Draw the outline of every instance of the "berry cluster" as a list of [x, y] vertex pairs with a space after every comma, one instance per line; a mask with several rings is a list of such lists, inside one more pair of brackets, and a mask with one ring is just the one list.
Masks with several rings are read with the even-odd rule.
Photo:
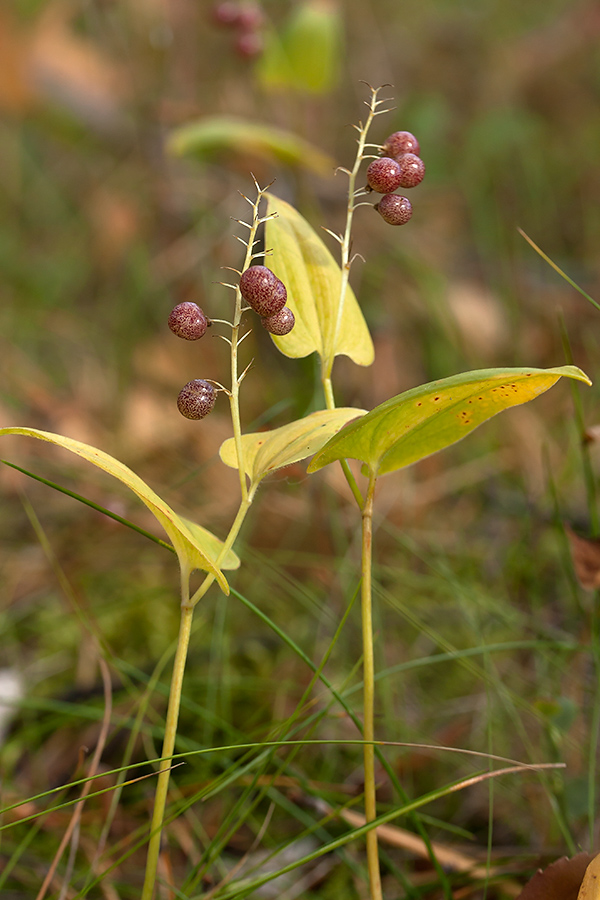
[[262, 319], [262, 323], [266, 330], [275, 335], [286, 335], [293, 329], [295, 322], [294, 313], [286, 306], [287, 296], [287, 290], [282, 281], [268, 268], [262, 265], [256, 265], [247, 269], [242, 273], [239, 285], [242, 298]]
[[382, 147], [383, 156], [372, 161], [367, 170], [368, 189], [385, 195], [374, 207], [386, 222], [393, 225], [403, 225], [412, 217], [412, 206], [408, 198], [394, 193], [400, 187], [408, 189], [420, 184], [425, 174], [425, 166], [420, 157], [420, 146], [414, 135], [406, 131], [399, 131], [389, 135]]
[[237, 54], [246, 59], [251, 59], [260, 55], [264, 49], [264, 41], [262, 32], [264, 24], [264, 14], [260, 5], [252, 0], [245, 2], [241, 0], [224, 0], [213, 5], [212, 14], [215, 24], [235, 31], [236, 35], [233, 45]]

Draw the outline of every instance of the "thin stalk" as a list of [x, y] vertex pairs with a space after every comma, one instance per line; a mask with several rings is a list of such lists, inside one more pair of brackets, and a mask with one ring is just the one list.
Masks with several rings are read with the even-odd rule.
[[[357, 483], [346, 459], [341, 459], [340, 463], [348, 484], [360, 510], [363, 510], [364, 500]], [[327, 409], [332, 410], [336, 408], [331, 379], [328, 378], [323, 380], [323, 385], [326, 404]]]
[[[182, 573], [182, 598], [180, 626], [170, 689], [163, 745], [161, 755], [162, 759], [168, 760], [173, 756], [177, 731], [184, 673], [192, 623], [193, 608], [185, 601], [189, 600], [189, 582], [187, 573]], [[170, 773], [170, 762], [159, 774], [157, 782], [151, 826], [151, 835], [149, 841], [145, 876], [141, 900], [152, 900], [160, 850], [162, 827], [167, 797]]]
[[[191, 599], [189, 584], [190, 571], [181, 571], [181, 613], [180, 626], [171, 682], [161, 759], [169, 760], [174, 752], [181, 701], [183, 681], [195, 605], [206, 593], [216, 578], [209, 572]], [[238, 356], [242, 310], [242, 296], [238, 285], [235, 289], [235, 307], [232, 325], [231, 350], [231, 388], [229, 392], [230, 407], [240, 482], [241, 502], [234, 522], [215, 562], [219, 567], [235, 541], [253, 498], [249, 495], [245, 469], [239, 401], [239, 393], [244, 374], [239, 375]], [[141, 900], [152, 900], [156, 876], [170, 775], [170, 765], [158, 774], [151, 826], [145, 876]], [[253, 209], [252, 223], [248, 226], [249, 232], [242, 272], [248, 267], [252, 260], [258, 227], [264, 220], [259, 217], [259, 205], [264, 193], [255, 181], [257, 196], [254, 202], [245, 197]]]
[[369, 130], [374, 118], [384, 110], [378, 112], [378, 107], [384, 102], [377, 99], [379, 89], [372, 89], [369, 107], [369, 113], [364, 125], [356, 126], [359, 133], [356, 157], [352, 170], [346, 170], [349, 179], [346, 224], [341, 246], [341, 273], [340, 296], [330, 357], [324, 361], [322, 378], [323, 382], [331, 379], [331, 374], [335, 357], [335, 350], [342, 323], [351, 263], [350, 255], [351, 251], [351, 240], [353, 217], [356, 206], [356, 181], [361, 164], [363, 160], [366, 142]]
[[[365, 820], [367, 824], [377, 818], [376, 805], [374, 727], [374, 698], [375, 688], [372, 613], [372, 525], [374, 494], [377, 474], [371, 473], [366, 497], [362, 513], [362, 540], [361, 563], [362, 572], [361, 599], [363, 650], [363, 710], [364, 730], [363, 735], [365, 740], [364, 753]], [[367, 858], [371, 900], [382, 900], [382, 896], [377, 835], [376, 829], [371, 829], [366, 836]]]

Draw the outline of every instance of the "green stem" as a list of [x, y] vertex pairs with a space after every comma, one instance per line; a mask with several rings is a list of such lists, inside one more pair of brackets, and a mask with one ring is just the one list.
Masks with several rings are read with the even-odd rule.
[[189, 585], [187, 573], [182, 573], [182, 598], [180, 627], [169, 696], [165, 732], [161, 756], [166, 762], [166, 767], [160, 771], [157, 782], [151, 826], [151, 834], [149, 842], [145, 876], [141, 900], [152, 900], [160, 849], [162, 826], [167, 797], [171, 765], [169, 759], [173, 757], [181, 699], [183, 679], [192, 623], [193, 608], [186, 602], [189, 598]]
[[[209, 572], [191, 599], [189, 588], [189, 571], [181, 571], [181, 619], [169, 696], [165, 729], [161, 758], [168, 761], [173, 755], [176, 740], [184, 674], [190, 637], [194, 607], [206, 593], [216, 578]], [[242, 379], [238, 371], [238, 352], [242, 311], [242, 296], [238, 285], [236, 289], [235, 311], [232, 324], [231, 351], [231, 388], [229, 392], [230, 406], [240, 483], [241, 501], [237, 514], [215, 562], [218, 568], [232, 547], [253, 499], [249, 494], [245, 470], [239, 402], [239, 392]], [[158, 774], [145, 875], [141, 900], [152, 900], [160, 849], [161, 836], [170, 778], [170, 765]], [[251, 203], [253, 213], [242, 271], [248, 268], [252, 260], [257, 229], [264, 220], [259, 217], [259, 205], [264, 193], [255, 181], [257, 192], [256, 202]]]
[[[348, 484], [360, 510], [363, 510], [364, 501], [362, 495], [352, 472], [346, 459], [341, 459], [340, 463]], [[326, 405], [327, 409], [332, 410], [336, 408], [331, 379], [329, 378], [323, 378], [323, 387]]]
[[[372, 613], [372, 588], [371, 584], [372, 564], [372, 520], [376, 474], [371, 473], [366, 497], [362, 513], [362, 542], [361, 565], [362, 570], [361, 597], [363, 652], [363, 702], [364, 735], [365, 742], [364, 753], [365, 818], [367, 823], [374, 821], [377, 817], [376, 806], [374, 728], [374, 696], [375, 688]], [[376, 828], [366, 834], [367, 858], [371, 900], [382, 900], [377, 834]]]

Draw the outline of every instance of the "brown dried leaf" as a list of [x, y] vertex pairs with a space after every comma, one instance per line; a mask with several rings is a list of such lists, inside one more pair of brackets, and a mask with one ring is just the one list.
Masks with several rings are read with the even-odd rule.
[[586, 853], [580, 853], [571, 859], [564, 857], [553, 863], [544, 870], [539, 869], [526, 885], [516, 900], [577, 900], [578, 894], [586, 869], [593, 857]]
[[570, 527], [566, 524], [565, 529], [570, 545], [572, 560], [576, 576], [581, 586], [587, 590], [594, 590], [600, 588], [600, 539], [586, 538], [576, 535]]

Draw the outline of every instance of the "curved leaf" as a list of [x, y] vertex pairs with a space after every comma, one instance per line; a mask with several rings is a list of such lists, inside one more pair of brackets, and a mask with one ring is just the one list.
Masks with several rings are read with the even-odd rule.
[[167, 151], [177, 156], [192, 154], [198, 158], [209, 157], [226, 152], [255, 156], [270, 162], [276, 160], [286, 165], [301, 167], [322, 176], [329, 176], [335, 166], [333, 159], [315, 146], [286, 130], [233, 117], [212, 116], [184, 125], [172, 131], [167, 142]]
[[293, 310], [296, 320], [295, 328], [285, 337], [272, 337], [279, 350], [288, 357], [299, 358], [316, 351], [324, 361], [336, 355], [348, 355], [357, 365], [368, 366], [374, 361], [374, 348], [368, 328], [351, 287], [347, 287], [342, 325], [333, 347], [341, 285], [340, 267], [320, 237], [302, 216], [290, 205], [271, 194], [267, 194], [268, 213], [276, 212], [278, 216], [266, 222], [265, 233], [266, 246], [273, 249], [273, 255], [268, 257], [268, 265], [286, 285], [288, 292], [288, 306]]
[[[135, 473], [117, 459], [94, 447], [67, 437], [31, 428], [21, 427], [0, 428], [0, 435], [23, 435], [49, 442], [65, 449], [85, 459], [119, 480], [134, 492], [150, 510], [166, 532], [174, 547], [183, 573], [189, 575], [195, 568], [212, 573], [222, 589], [227, 595], [230, 589], [222, 572], [216, 565], [214, 561], [218, 555], [218, 546], [222, 544], [216, 537], [202, 528], [179, 517], [169, 505], [165, 502]], [[235, 568], [232, 558], [228, 555], [225, 560], [230, 564], [224, 568]]]
[[464, 373], [423, 385], [398, 395], [377, 407], [357, 422], [352, 423], [329, 441], [310, 463], [307, 471], [312, 472], [338, 459], [354, 458], [363, 462], [373, 474], [383, 474], [407, 466], [460, 440], [489, 418], [506, 409], [528, 402], [547, 390], [562, 376], [592, 384], [585, 373], [572, 365], [549, 369], [520, 368], [480, 370]]
[[[333, 410], [320, 410], [303, 418], [270, 431], [247, 434], [242, 436], [244, 454], [245, 470], [251, 481], [250, 493], [253, 493], [260, 482], [270, 472], [301, 460], [317, 452], [341, 428], [353, 419], [365, 415], [365, 410], [351, 408], [340, 408]], [[221, 445], [220, 456], [224, 464], [237, 469], [237, 457], [234, 439], [230, 438]]]

